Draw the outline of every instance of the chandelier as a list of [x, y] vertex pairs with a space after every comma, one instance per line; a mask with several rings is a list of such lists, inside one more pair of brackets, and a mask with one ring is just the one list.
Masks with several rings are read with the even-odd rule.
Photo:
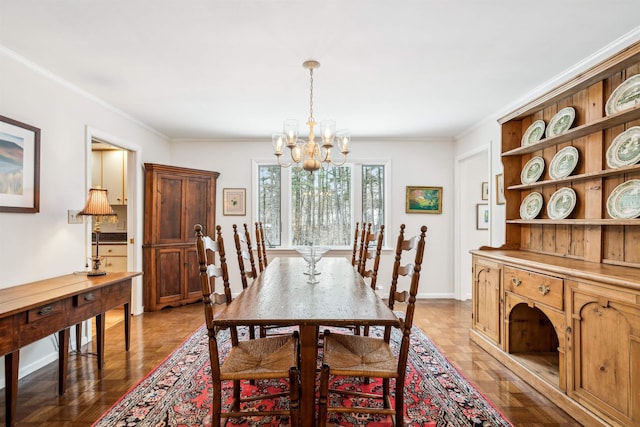
[[[272, 139], [275, 155], [281, 167], [289, 167], [294, 163], [299, 167], [311, 173], [325, 166], [333, 165], [338, 166], [343, 165], [346, 161], [349, 148], [350, 134], [348, 130], [335, 131], [335, 122], [331, 120], [320, 121], [320, 129], [321, 141], [316, 142], [314, 130], [317, 124], [313, 116], [313, 71], [321, 65], [316, 60], [308, 60], [303, 63], [303, 68], [308, 69], [310, 74], [310, 111], [307, 123], [309, 130], [307, 142], [298, 138], [299, 132], [298, 119], [289, 119], [284, 121], [283, 132], [273, 134]], [[343, 158], [339, 164], [332, 159], [332, 149], [336, 140]], [[282, 164], [281, 158], [285, 145], [290, 151], [291, 162]]]

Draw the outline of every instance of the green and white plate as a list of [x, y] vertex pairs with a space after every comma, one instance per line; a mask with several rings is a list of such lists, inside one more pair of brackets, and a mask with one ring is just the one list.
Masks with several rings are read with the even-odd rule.
[[623, 82], [614, 90], [607, 101], [605, 108], [606, 115], [609, 116], [633, 107], [640, 104], [640, 74], [636, 74]]
[[525, 197], [522, 202], [520, 206], [520, 217], [525, 220], [530, 220], [536, 218], [542, 208], [543, 204], [543, 197], [541, 193], [536, 192], [532, 192]]
[[544, 160], [541, 156], [537, 156], [530, 159], [525, 165], [521, 173], [521, 182], [524, 184], [530, 184], [538, 181], [544, 170], [545, 164]]
[[579, 154], [578, 150], [572, 146], [567, 146], [556, 153], [551, 162], [549, 168], [549, 174], [552, 179], [560, 179], [569, 176], [576, 166], [578, 162]]
[[537, 143], [541, 139], [544, 134], [545, 126], [545, 122], [542, 120], [537, 120], [530, 125], [525, 132], [521, 140], [521, 146], [526, 146], [531, 145]]
[[547, 138], [553, 137], [561, 134], [567, 131], [571, 126], [575, 118], [575, 109], [572, 107], [567, 107], [562, 109], [554, 115], [547, 126], [545, 134]]
[[617, 186], [610, 194], [607, 201], [607, 211], [612, 218], [619, 219], [630, 219], [640, 216], [640, 180], [634, 178], [633, 180], [627, 181]]
[[640, 161], [640, 126], [636, 126], [630, 128], [623, 132], [614, 139], [606, 154], [607, 164], [610, 168], [617, 168], [632, 165]]
[[576, 203], [576, 193], [572, 188], [564, 187], [556, 191], [551, 197], [547, 205], [547, 213], [550, 219], [563, 219], [570, 215], [574, 208]]

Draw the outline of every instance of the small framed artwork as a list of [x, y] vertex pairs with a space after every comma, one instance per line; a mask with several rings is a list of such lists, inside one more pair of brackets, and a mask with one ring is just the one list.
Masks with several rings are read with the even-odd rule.
[[242, 188], [223, 188], [223, 215], [228, 216], [242, 216], [246, 215], [246, 189]]
[[489, 187], [488, 182], [482, 182], [481, 193], [481, 200], [488, 200], [489, 198]]
[[504, 188], [504, 178], [503, 174], [497, 174], [496, 177], [496, 204], [501, 205], [505, 204], [506, 200], [505, 201]]
[[406, 186], [406, 213], [419, 213], [442, 214], [442, 197], [443, 187], [428, 187]]
[[476, 221], [477, 219], [476, 230], [487, 230], [489, 227], [489, 209], [488, 204], [477, 204], [477, 216]]
[[39, 213], [39, 185], [40, 163], [40, 129], [0, 115], [0, 212], [27, 213]]

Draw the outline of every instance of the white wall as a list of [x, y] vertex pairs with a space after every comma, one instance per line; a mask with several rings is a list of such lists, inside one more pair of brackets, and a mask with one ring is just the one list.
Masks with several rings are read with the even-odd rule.
[[[490, 232], [489, 239], [485, 244], [495, 247], [501, 246], [505, 240], [505, 205], [497, 205], [496, 200], [496, 175], [504, 172], [501, 157], [501, 139], [500, 128], [497, 118], [486, 120], [459, 137], [456, 141], [455, 154], [456, 158], [465, 158], [477, 151], [480, 146], [487, 146], [489, 151], [489, 160], [488, 177], [485, 172], [483, 180], [489, 182]], [[473, 184], [479, 185], [480, 177], [478, 177]]]
[[[89, 247], [87, 225], [67, 225], [67, 209], [82, 209], [88, 195], [86, 127], [102, 130], [141, 147], [144, 161], [168, 162], [169, 158], [169, 143], [167, 139], [104, 104], [92, 99], [0, 46], [0, 114], [41, 129], [40, 192], [40, 213], [30, 214], [0, 212], [0, 289], [83, 270]], [[52, 336], [22, 349], [20, 359], [20, 377], [57, 358], [56, 344]], [[0, 370], [0, 386], [4, 381], [4, 370]]]
[[[386, 227], [389, 245], [393, 245], [401, 223], [406, 224], [406, 235], [410, 236], [419, 232], [420, 225], [428, 226], [427, 240], [419, 295], [423, 298], [450, 298], [454, 296], [453, 265], [454, 190], [453, 185], [453, 142], [449, 140], [425, 141], [370, 141], [354, 138], [351, 148], [350, 158], [355, 161], [382, 160], [390, 159], [391, 163], [389, 176], [391, 187], [389, 195], [391, 210]], [[171, 146], [171, 158], [174, 165], [220, 172], [217, 200], [217, 223], [223, 228], [223, 236], [232, 236], [232, 224], [255, 223], [252, 199], [252, 161], [273, 160], [271, 140], [260, 142], [174, 141]], [[405, 186], [443, 186], [443, 214], [405, 214]], [[247, 188], [247, 216], [222, 216], [222, 188]], [[385, 251], [379, 272], [378, 284], [383, 287], [381, 294], [388, 292], [388, 280], [393, 259], [390, 251]], [[240, 290], [240, 278], [232, 275], [231, 280], [234, 294]], [[233, 247], [233, 243], [227, 243], [227, 253]], [[231, 273], [237, 270], [232, 259]]]

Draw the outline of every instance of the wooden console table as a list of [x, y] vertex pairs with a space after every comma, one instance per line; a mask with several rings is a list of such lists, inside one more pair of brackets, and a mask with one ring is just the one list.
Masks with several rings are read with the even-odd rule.
[[138, 272], [114, 272], [104, 276], [88, 277], [83, 274], [71, 274], [8, 288], [0, 289], [0, 356], [5, 355], [6, 405], [6, 426], [13, 426], [16, 422], [19, 356], [20, 348], [46, 337], [57, 332], [59, 336], [59, 395], [65, 394], [66, 383], [70, 327], [96, 316], [96, 333], [98, 368], [102, 368], [104, 352], [104, 337], [105, 331], [104, 312], [124, 304], [125, 338], [125, 349], [129, 350], [130, 338], [130, 311], [132, 278], [142, 274]]

